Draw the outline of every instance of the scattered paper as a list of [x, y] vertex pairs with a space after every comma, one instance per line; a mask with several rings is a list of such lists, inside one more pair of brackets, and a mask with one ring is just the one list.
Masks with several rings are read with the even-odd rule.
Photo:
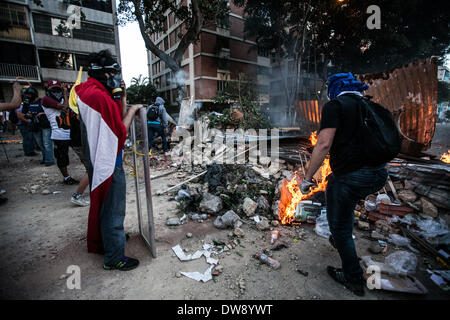
[[253, 219], [256, 223], [259, 223], [261, 220], [259, 216], [254, 216]]
[[213, 278], [211, 273], [212, 269], [215, 266], [211, 265], [202, 275], [200, 272], [179, 272], [183, 275], [187, 277], [197, 281], [201, 281], [205, 283]]
[[179, 272], [183, 275], [194, 280], [199, 281], [206, 282], [212, 279], [212, 275], [211, 272], [213, 267], [219, 263], [218, 259], [211, 258], [211, 254], [219, 254], [224, 251], [222, 250], [218, 252], [210, 250], [215, 246], [212, 244], [203, 244], [203, 250], [199, 250], [192, 254], [186, 254], [183, 250], [179, 244], [171, 248], [174, 252], [181, 261], [189, 261], [198, 259], [205, 255], [207, 263], [211, 265], [204, 273], [196, 272]]

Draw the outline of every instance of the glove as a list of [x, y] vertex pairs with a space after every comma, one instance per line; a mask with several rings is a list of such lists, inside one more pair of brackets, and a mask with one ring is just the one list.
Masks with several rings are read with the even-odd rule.
[[316, 185], [315, 183], [307, 180], [308, 179], [303, 179], [302, 183], [301, 183], [299, 188], [303, 195], [304, 194], [308, 194], [310, 193], [310, 189], [311, 187]]

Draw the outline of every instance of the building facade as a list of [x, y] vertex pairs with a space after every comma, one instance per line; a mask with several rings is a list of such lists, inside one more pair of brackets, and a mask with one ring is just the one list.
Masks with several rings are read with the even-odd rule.
[[[32, 0], [8, 0], [0, 2], [0, 100], [7, 100], [12, 96], [11, 82], [20, 77], [29, 82], [43, 94], [43, 84], [50, 79], [55, 79], [65, 83], [73, 83], [76, 79], [80, 67], [87, 71], [88, 54], [108, 48], [120, 62], [119, 40], [115, 14], [116, 6], [115, 0], [41, 0], [41, 6]], [[87, 72], [83, 71], [83, 80], [87, 79]]]
[[[184, 81], [187, 90], [186, 95], [197, 103], [203, 104], [210, 103], [227, 81], [237, 79], [240, 73], [244, 73], [248, 77], [257, 82], [260, 95], [260, 104], [267, 103], [269, 94], [270, 60], [267, 53], [259, 52], [255, 41], [244, 37], [244, 24], [243, 9], [235, 6], [232, 1], [229, 1], [229, 14], [227, 18], [218, 22], [214, 25], [206, 26], [201, 31], [198, 42], [189, 46], [185, 53], [181, 64], [183, 72], [177, 76], [177, 81]], [[176, 105], [177, 93], [173, 74], [163, 61], [148, 50], [148, 70], [150, 79], [167, 103], [172, 105]], [[162, 50], [170, 54], [175, 50], [180, 39], [179, 35], [183, 33], [183, 26], [181, 22], [176, 20], [173, 14], [167, 12], [167, 31], [152, 35], [152, 40]]]

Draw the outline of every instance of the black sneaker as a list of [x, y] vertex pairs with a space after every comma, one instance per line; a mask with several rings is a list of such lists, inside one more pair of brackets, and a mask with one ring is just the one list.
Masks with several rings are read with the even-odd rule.
[[359, 296], [364, 296], [365, 293], [364, 288], [365, 285], [363, 280], [355, 282], [351, 282], [346, 279], [344, 273], [342, 269], [338, 269], [331, 266], [327, 266], [327, 271], [330, 276], [337, 282], [343, 285], [355, 294]]
[[139, 260], [133, 258], [125, 257], [123, 259], [116, 264], [114, 265], [108, 265], [104, 264], [103, 267], [106, 270], [113, 270], [115, 269], [123, 271], [128, 271], [136, 268], [139, 264]]
[[65, 177], [63, 183], [65, 184], [72, 185], [77, 184], [80, 182], [76, 180], [69, 176], [66, 179]]

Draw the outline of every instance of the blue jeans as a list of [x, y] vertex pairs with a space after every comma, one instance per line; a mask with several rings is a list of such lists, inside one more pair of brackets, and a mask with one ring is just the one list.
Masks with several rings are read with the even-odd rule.
[[23, 145], [22, 143], [24, 154], [27, 156], [33, 154], [34, 150], [34, 141], [33, 134], [29, 128], [30, 127], [26, 124], [22, 124], [18, 126], [23, 139]]
[[360, 266], [354, 242], [352, 237], [352, 233], [354, 222], [354, 210], [358, 201], [375, 192], [381, 189], [386, 183], [388, 175], [385, 165], [375, 168], [364, 167], [356, 171], [338, 176], [332, 175], [329, 176], [326, 192], [327, 216], [331, 233], [336, 247], [341, 258], [343, 271], [347, 280], [353, 282], [362, 281], [363, 271]]
[[124, 251], [126, 239], [124, 228], [124, 223], [126, 207], [126, 183], [124, 171], [122, 166], [118, 167], [115, 167], [110, 187], [105, 201], [100, 211], [100, 225], [105, 254], [104, 255], [104, 263], [108, 265], [116, 265], [124, 256]]
[[158, 124], [148, 123], [148, 133], [149, 145], [149, 149], [153, 148], [152, 147], [152, 143], [155, 136], [156, 138], [159, 134], [161, 136], [163, 144], [163, 149], [165, 153], [168, 150], [168, 146], [165, 132], [161, 124]]
[[46, 164], [53, 164], [54, 162], [53, 146], [53, 142], [51, 138], [51, 128], [45, 128], [37, 132], [33, 132], [34, 139], [35, 139], [42, 153], [43, 161]]

